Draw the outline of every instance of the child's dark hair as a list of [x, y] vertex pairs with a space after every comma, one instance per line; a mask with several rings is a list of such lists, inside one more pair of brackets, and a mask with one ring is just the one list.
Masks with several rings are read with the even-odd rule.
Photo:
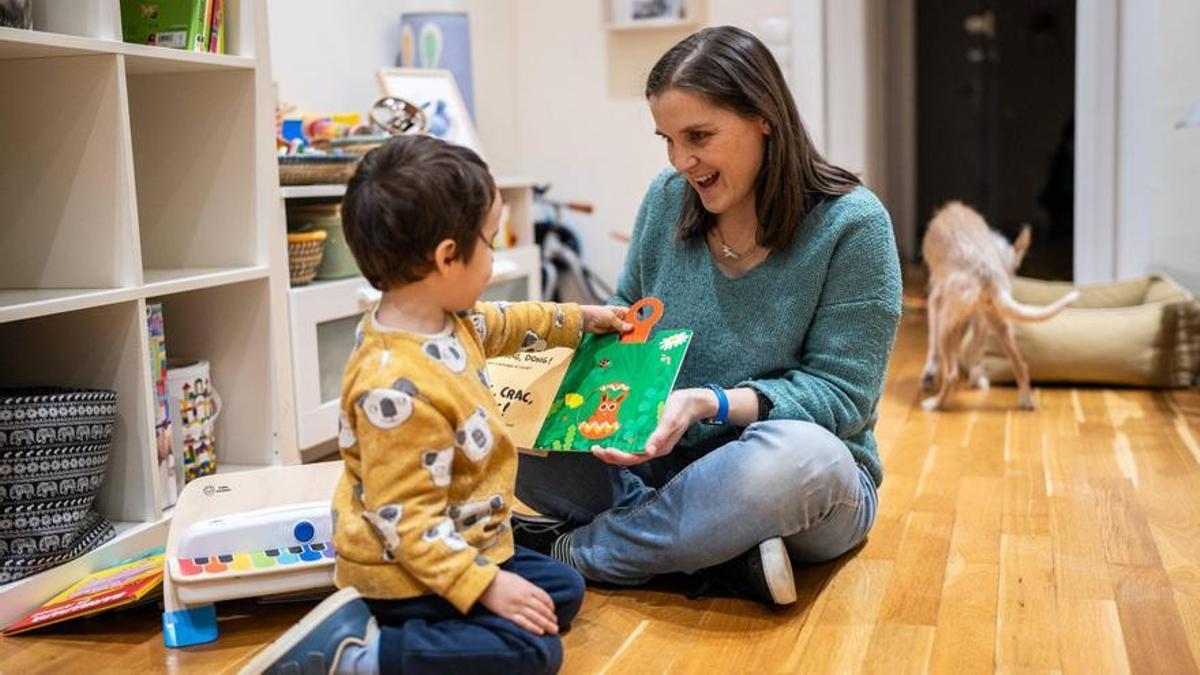
[[427, 136], [400, 136], [367, 153], [349, 182], [342, 204], [342, 215], [345, 238], [363, 274], [373, 287], [381, 290], [421, 280], [435, 268], [432, 256], [438, 244], [447, 238], [455, 241], [460, 257], [468, 263], [475, 251], [484, 219], [492, 206], [496, 188], [485, 162], [473, 150]]

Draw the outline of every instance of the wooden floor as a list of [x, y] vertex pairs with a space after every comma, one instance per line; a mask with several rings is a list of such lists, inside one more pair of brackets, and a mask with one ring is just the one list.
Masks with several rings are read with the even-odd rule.
[[[591, 590], [573, 630], [566, 637], [565, 673], [964, 672], [1021, 671], [1197, 673], [1200, 644], [1200, 392], [1039, 388], [1037, 413], [1014, 411], [1015, 391], [1005, 388], [959, 395], [955, 411], [931, 415], [920, 410], [918, 384], [924, 337], [919, 315], [905, 317], [877, 428], [886, 470], [878, 521], [865, 548], [836, 563], [796, 570], [801, 601], [779, 612], [736, 600], [689, 600], [663, 592]], [[0, 640], [0, 672], [15, 674], [77, 672], [231, 672], [305, 612], [307, 606], [260, 606], [247, 602], [222, 606], [219, 642], [175, 652], [162, 648], [158, 612], [149, 607], [48, 628], [38, 635]]]

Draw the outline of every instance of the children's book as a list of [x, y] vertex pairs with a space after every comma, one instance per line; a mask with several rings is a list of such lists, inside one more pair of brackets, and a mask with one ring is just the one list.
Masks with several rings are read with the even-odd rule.
[[212, 6], [211, 15], [208, 28], [208, 52], [213, 53], [225, 54], [225, 17], [226, 11], [225, 4], [225, 0], [212, 0]]
[[158, 464], [160, 493], [164, 508], [174, 505], [177, 499], [178, 488], [174, 457], [172, 453], [172, 424], [169, 412], [169, 399], [167, 389], [167, 360], [162, 303], [146, 303], [147, 314], [150, 360], [150, 370], [153, 382], [154, 400], [155, 445]]
[[88, 575], [49, 600], [24, 618], [4, 628], [2, 633], [8, 636], [74, 618], [88, 616], [110, 609], [133, 604], [145, 599], [162, 584], [164, 569], [164, 547], [157, 547], [132, 558], [124, 560], [109, 568]]
[[193, 51], [205, 51], [207, 46], [207, 23], [209, 11], [207, 0], [120, 0], [123, 37], [125, 42], [160, 46]]
[[576, 350], [560, 348], [539, 352], [525, 352], [489, 360], [488, 373], [492, 390], [508, 431], [519, 448], [534, 451], [589, 451], [597, 445], [633, 453], [643, 453], [647, 438], [656, 427], [667, 397], [673, 388], [693, 333], [689, 330], [663, 330], [650, 332], [663, 314], [663, 304], [656, 298], [646, 298], [632, 305], [626, 318], [635, 328], [624, 335], [586, 335]]

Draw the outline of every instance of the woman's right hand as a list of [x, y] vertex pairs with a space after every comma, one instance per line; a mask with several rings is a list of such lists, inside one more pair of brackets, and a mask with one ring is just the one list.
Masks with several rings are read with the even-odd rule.
[[542, 635], [546, 633], [558, 634], [558, 627], [553, 600], [544, 590], [520, 576], [511, 572], [500, 570], [479, 600], [482, 605], [497, 615], [509, 620], [518, 626], [536, 635]]
[[609, 464], [625, 466], [635, 465], [669, 454], [689, 428], [698, 421], [712, 417], [715, 413], [715, 397], [710, 390], [693, 388], [675, 390], [668, 397], [657, 426], [648, 439], [643, 453], [637, 454], [630, 453], [611, 448], [596, 446], [592, 448], [593, 455]]

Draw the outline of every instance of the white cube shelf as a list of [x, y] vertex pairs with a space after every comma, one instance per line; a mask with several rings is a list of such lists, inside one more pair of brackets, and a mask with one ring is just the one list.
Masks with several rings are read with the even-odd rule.
[[35, 31], [0, 28], [0, 149], [0, 383], [0, 387], [50, 385], [107, 388], [118, 392], [118, 415], [106, 477], [95, 508], [117, 526], [117, 539], [79, 559], [0, 588], [0, 626], [14, 620], [83, 575], [165, 541], [169, 516], [158, 486], [146, 303], [162, 302], [168, 356], [207, 358], [224, 407], [216, 425], [219, 474], [299, 461], [291, 409], [290, 344], [287, 319], [287, 262], [273, 142], [274, 112], [264, 0], [228, 1], [227, 56], [121, 43], [117, 0], [40, 0]]
[[159, 517], [154, 478], [156, 462], [148, 450], [152, 445], [152, 423], [150, 419], [150, 387], [144, 303], [136, 300], [101, 307], [0, 324], [0, 366], [3, 387], [58, 386], [108, 389], [118, 393], [117, 414], [105, 478], [97, 498], [96, 510], [111, 521], [145, 522]]

